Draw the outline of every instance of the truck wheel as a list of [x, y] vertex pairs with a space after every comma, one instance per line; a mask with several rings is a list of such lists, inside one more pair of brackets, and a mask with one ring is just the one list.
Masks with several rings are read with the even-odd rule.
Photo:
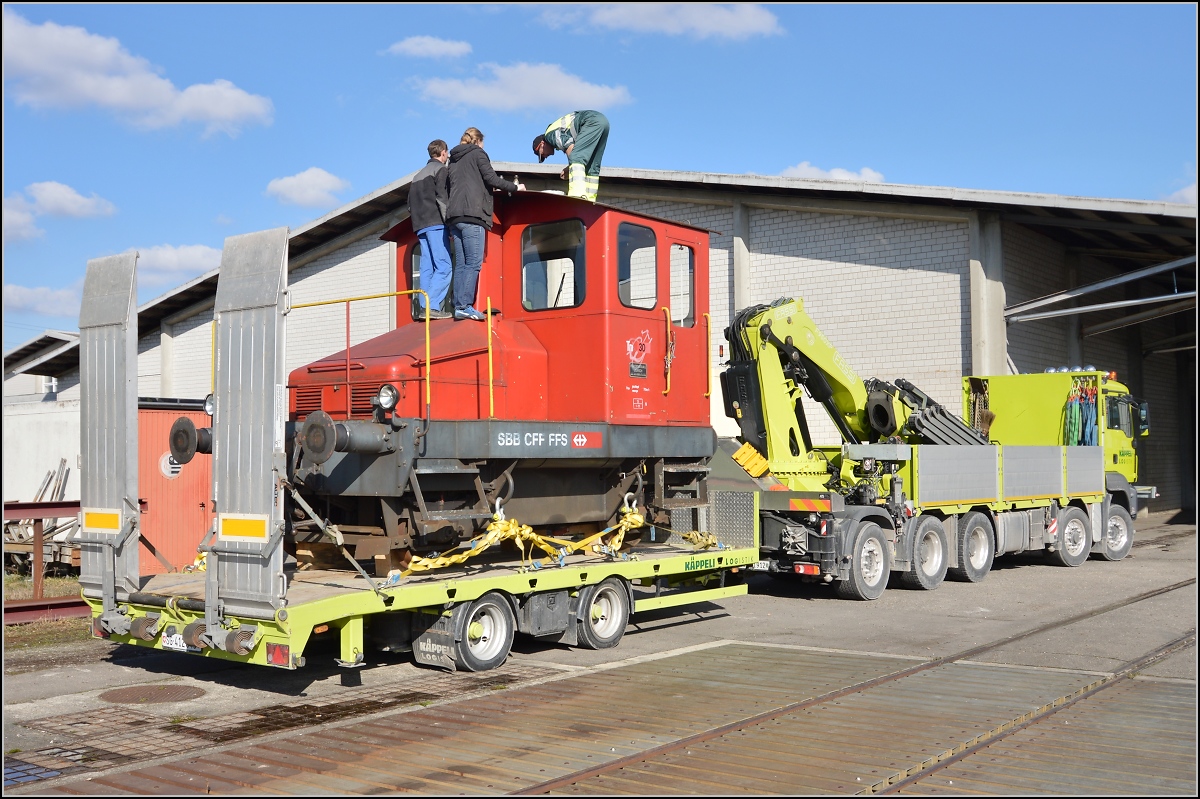
[[1088, 558], [1092, 545], [1090, 523], [1087, 515], [1077, 507], [1066, 507], [1060, 512], [1058, 520], [1058, 541], [1050, 557], [1053, 563], [1066, 567], [1076, 567], [1082, 565]]
[[990, 571], [995, 555], [992, 525], [986, 515], [973, 511], [963, 515], [960, 521], [957, 542], [958, 567], [948, 570], [948, 576], [956, 580], [976, 583], [982, 581]]
[[1123, 507], [1116, 505], [1111, 505], [1109, 512], [1109, 518], [1103, 541], [1102, 558], [1111, 561], [1119, 561], [1129, 553], [1133, 543], [1134, 527], [1132, 519], [1127, 511]]
[[871, 521], [860, 526], [851, 551], [850, 575], [837, 584], [837, 592], [841, 598], [860, 600], [874, 600], [879, 598], [886, 588], [891, 569], [891, 558], [888, 544], [880, 527]]
[[591, 649], [606, 649], [616, 647], [623, 636], [630, 617], [630, 610], [628, 594], [619, 578], [609, 577], [598, 584], [584, 587], [579, 595], [579, 621], [578, 642], [583, 647]]
[[462, 640], [455, 644], [456, 664], [459, 669], [476, 672], [490, 670], [502, 664], [509, 654], [515, 633], [515, 619], [511, 606], [504, 597], [494, 592], [489, 592], [471, 604]]
[[948, 559], [948, 546], [944, 529], [940, 520], [932, 516], [920, 517], [913, 533], [913, 544], [910, 570], [900, 576], [901, 586], [911, 589], [934, 590], [942, 583], [947, 573]]

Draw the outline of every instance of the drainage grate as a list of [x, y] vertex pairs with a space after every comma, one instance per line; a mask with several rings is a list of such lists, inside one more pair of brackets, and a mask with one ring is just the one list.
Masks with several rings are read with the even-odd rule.
[[191, 700], [203, 696], [206, 692], [202, 689], [193, 686], [173, 685], [142, 685], [111, 690], [99, 695], [100, 700], [116, 704], [137, 704], [177, 702]]

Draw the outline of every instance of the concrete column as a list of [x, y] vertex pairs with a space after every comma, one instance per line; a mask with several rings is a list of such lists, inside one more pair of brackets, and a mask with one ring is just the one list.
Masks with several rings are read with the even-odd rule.
[[1003, 314], [1005, 303], [1003, 256], [1000, 215], [992, 212], [971, 212], [969, 219], [970, 282], [971, 372], [978, 375], [1007, 374], [1007, 354], [1006, 325]]
[[[1067, 339], [1066, 343], [1067, 355], [1067, 366], [1084, 366], [1082, 327], [1081, 315], [1077, 314], [1066, 317], [1067, 323]], [[1080, 285], [1080, 256], [1075, 253], [1066, 253], [1065, 258], [1068, 288], [1073, 288]], [[1070, 305], [1074, 306], [1078, 305], [1078, 299], [1070, 300]]]
[[751, 305], [751, 280], [749, 243], [750, 231], [750, 223], [749, 208], [739, 201], [735, 201], [733, 207], [733, 234], [734, 310], [740, 310]]
[[173, 379], [174, 371], [173, 343], [174, 339], [173, 325], [164, 322], [160, 323], [160, 385], [159, 396], [166, 397], [174, 397], [174, 383]]

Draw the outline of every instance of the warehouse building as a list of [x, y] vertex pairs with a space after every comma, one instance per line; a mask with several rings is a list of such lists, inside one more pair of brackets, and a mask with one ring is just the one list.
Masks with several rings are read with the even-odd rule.
[[[709, 229], [713, 364], [728, 357], [723, 332], [734, 309], [786, 297], [802, 297], [808, 312], [859, 374], [887, 379], [907, 378], [954, 411], [960, 410], [962, 375], [1044, 371], [1049, 367], [1090, 366], [1112, 371], [1152, 408], [1152, 433], [1141, 452], [1141, 483], [1157, 485], [1161, 494], [1150, 509], [1194, 511], [1196, 207], [1166, 203], [792, 178], [605, 168], [599, 202]], [[410, 288], [414, 268], [382, 234], [406, 217], [410, 175], [290, 232], [289, 283], [293, 305]], [[78, 454], [79, 347], [75, 335], [50, 331], [5, 355], [4, 499], [31, 499], [40, 478], [64, 456], [73, 464]], [[217, 272], [210, 272], [139, 308], [139, 394], [145, 397], [201, 398], [210, 391], [212, 324]], [[345, 347], [344, 305], [295, 309], [288, 318], [288, 370]], [[379, 298], [353, 304], [350, 338], [356, 344], [394, 328], [399, 303]], [[531, 190], [562, 189], [557, 166], [495, 162], [498, 173], [518, 176]], [[724, 435], [736, 431], [714, 396], [713, 424]], [[832, 424], [813, 425], [818, 440], [837, 439]]]

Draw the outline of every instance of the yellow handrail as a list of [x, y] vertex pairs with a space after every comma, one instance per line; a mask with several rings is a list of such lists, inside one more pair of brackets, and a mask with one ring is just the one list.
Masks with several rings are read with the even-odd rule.
[[706, 335], [706, 345], [705, 349], [706, 355], [706, 371], [707, 379], [705, 397], [707, 398], [711, 396], [712, 381], [711, 362], [711, 316], [706, 311], [703, 315], [705, 319]]
[[[291, 305], [292, 310], [341, 303], [347, 303], [347, 360], [349, 356], [349, 306], [350, 302], [418, 294], [423, 295], [426, 312], [424, 318], [425, 354], [426, 421], [430, 419], [431, 391], [431, 361], [430, 357], [429, 308], [429, 300], [428, 295], [425, 291], [418, 289], [376, 294]], [[347, 369], [347, 391], [349, 391], [349, 369]], [[347, 398], [347, 409], [349, 409], [349, 398]]]
[[490, 295], [486, 298], [487, 308], [487, 343], [489, 386], [489, 418], [494, 418], [493, 369], [492, 332], [492, 308]]
[[671, 385], [671, 364], [674, 358], [674, 339], [670, 309], [664, 305], [661, 309], [666, 314], [667, 332], [667, 351], [665, 356], [666, 382], [666, 387], [662, 393], [666, 395], [669, 393]]

